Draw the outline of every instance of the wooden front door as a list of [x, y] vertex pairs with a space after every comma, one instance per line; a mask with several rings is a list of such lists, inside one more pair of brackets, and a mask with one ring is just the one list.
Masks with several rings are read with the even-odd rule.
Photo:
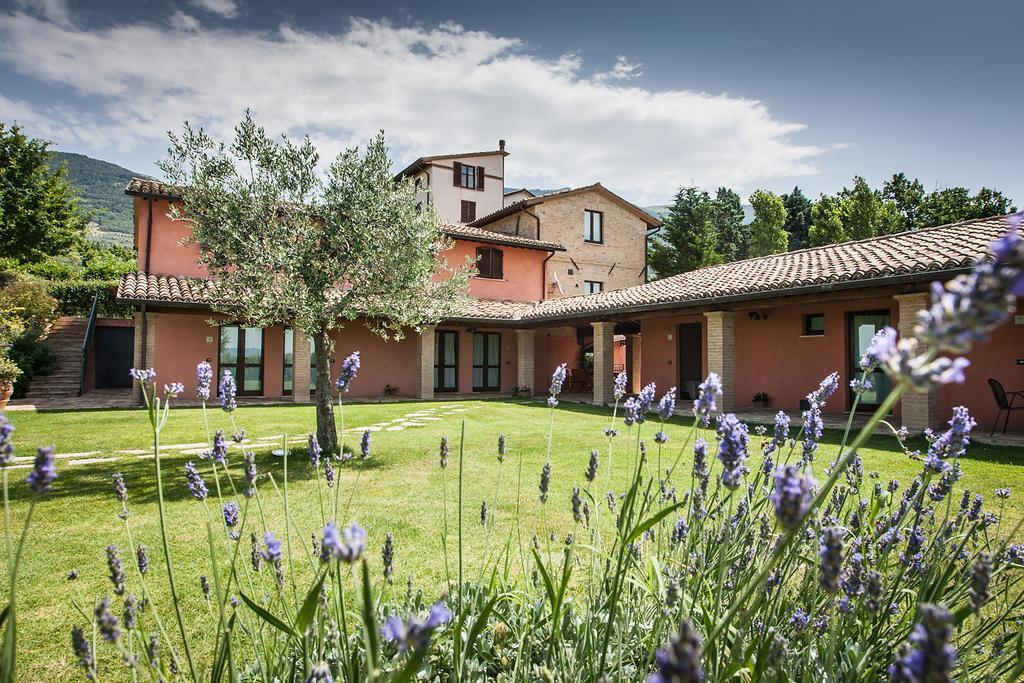
[[133, 327], [95, 327], [94, 355], [95, 359], [95, 388], [131, 388], [132, 382], [129, 374], [133, 363], [134, 331]]
[[476, 332], [473, 337], [473, 367], [472, 374], [474, 391], [498, 391], [500, 387], [501, 335], [496, 332]]

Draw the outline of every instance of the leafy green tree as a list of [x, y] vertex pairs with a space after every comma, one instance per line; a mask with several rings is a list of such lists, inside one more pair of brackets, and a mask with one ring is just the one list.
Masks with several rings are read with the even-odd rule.
[[86, 231], [89, 215], [79, 209], [77, 197], [68, 182], [65, 168], [51, 169], [48, 164], [52, 154], [46, 141], [27, 137], [16, 123], [9, 128], [0, 122], [0, 242], [4, 247], [4, 256], [23, 264], [37, 262], [51, 255], [62, 254], [81, 241]]
[[685, 187], [677, 192], [664, 220], [662, 230], [651, 242], [649, 252], [649, 263], [658, 277], [666, 277], [721, 262], [715, 228], [712, 222], [712, 203], [708, 193], [695, 187]]
[[745, 217], [740, 196], [730, 188], [720, 187], [711, 203], [711, 221], [714, 227], [717, 240], [717, 251], [725, 262], [746, 258], [749, 250], [749, 233], [748, 228], [744, 223]]
[[[356, 319], [386, 339], [397, 338], [452, 313], [468, 281], [467, 267], [449, 268], [442, 254], [450, 245], [439, 230], [439, 219], [430, 207], [420, 209], [411, 180], [394, 180], [382, 132], [369, 142], [362, 156], [356, 148], [344, 151], [322, 172], [319, 155], [307, 136], [300, 144], [285, 137], [276, 143], [247, 114], [227, 146], [186, 124], [180, 137], [172, 134], [168, 158], [160, 164], [169, 181], [183, 187], [183, 207], [171, 209], [173, 218], [188, 221], [200, 253], [199, 261], [216, 281], [221, 300], [218, 310], [260, 328], [287, 323], [313, 338], [316, 354], [316, 398], [317, 436], [323, 449], [338, 452], [329, 361], [333, 347], [330, 331]], [[448, 277], [434, 277], [440, 266]]]
[[920, 227], [920, 215], [925, 196], [924, 186], [918, 179], [910, 180], [904, 173], [900, 172], [895, 174], [883, 184], [882, 197], [887, 201], [892, 203], [902, 218], [904, 231]]
[[1005, 214], [1016, 210], [1011, 201], [999, 191], [983, 187], [977, 194], [972, 196], [966, 187], [954, 187], [934, 191], [926, 196], [922, 205], [920, 226], [928, 227]]
[[812, 222], [809, 232], [809, 246], [816, 247], [846, 241], [848, 237], [843, 227], [841, 201], [838, 197], [822, 194], [817, 202], [813, 205], [811, 214]]
[[801, 249], [807, 247], [809, 243], [808, 233], [811, 223], [812, 201], [805, 196], [799, 187], [795, 187], [791, 193], [781, 195], [787, 212], [786, 222], [783, 226], [788, 235], [789, 250]]
[[750, 225], [750, 256], [755, 257], [784, 252], [788, 249], [789, 236], [783, 227], [787, 216], [785, 204], [779, 196], [764, 190], [757, 190], [751, 194], [749, 200], [754, 212], [754, 218]]

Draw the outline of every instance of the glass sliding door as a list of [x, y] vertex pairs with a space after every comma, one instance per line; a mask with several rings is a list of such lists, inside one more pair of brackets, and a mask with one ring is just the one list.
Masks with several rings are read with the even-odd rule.
[[220, 373], [228, 369], [235, 378], [238, 396], [260, 396], [263, 392], [263, 330], [259, 328], [234, 325], [222, 325], [220, 331], [218, 364]]
[[[293, 392], [294, 384], [294, 331], [290, 328], [285, 328], [284, 333], [283, 372], [283, 393], [290, 396]], [[307, 337], [309, 347], [310, 371], [309, 387], [311, 392], [315, 392], [317, 379], [316, 374], [316, 364], [315, 345], [311, 337]]]
[[457, 391], [458, 385], [457, 379], [458, 373], [457, 363], [458, 349], [458, 333], [453, 331], [440, 330], [435, 332], [434, 383], [434, 389], [438, 392], [452, 392]]
[[500, 387], [500, 376], [501, 334], [494, 332], [476, 332], [473, 337], [473, 367], [472, 374], [474, 391], [498, 391]]
[[[848, 313], [849, 347], [848, 369], [850, 378], [859, 378], [862, 372], [859, 366], [860, 360], [867, 350], [874, 334], [890, 324], [890, 315], [888, 311], [870, 311]], [[858, 404], [858, 409], [873, 410], [888, 397], [891, 389], [891, 380], [884, 372], [877, 370], [868, 374], [872, 389], [862, 394]], [[849, 395], [849, 405], [852, 406], [854, 395], [850, 390]]]

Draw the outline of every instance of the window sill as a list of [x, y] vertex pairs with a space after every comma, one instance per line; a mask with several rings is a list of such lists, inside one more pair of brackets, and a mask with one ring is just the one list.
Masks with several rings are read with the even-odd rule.
[[807, 338], [812, 339], [819, 338], [823, 338], [827, 335], [823, 334], [814, 334], [810, 335], [806, 334], [802, 334], [797, 338], [802, 338], [800, 339]]
[[604, 245], [603, 241], [596, 241], [588, 240], [584, 239], [584, 244], [586, 244], [598, 246], [602, 246]]
[[473, 276], [472, 275], [472, 279], [479, 280], [484, 280], [492, 282], [507, 282], [508, 280], [504, 278], [494, 278], [477, 275]]

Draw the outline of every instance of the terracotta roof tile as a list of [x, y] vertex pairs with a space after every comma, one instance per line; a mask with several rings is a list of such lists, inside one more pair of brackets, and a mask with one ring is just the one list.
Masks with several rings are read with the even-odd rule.
[[134, 177], [128, 184], [125, 189], [125, 194], [130, 195], [159, 197], [161, 198], [176, 199], [182, 197], [182, 188], [151, 179]]
[[452, 238], [511, 246], [532, 249], [538, 249], [546, 251], [565, 251], [565, 247], [560, 244], [516, 236], [466, 225], [445, 225], [441, 227], [441, 231]]
[[[1006, 217], [992, 217], [881, 237], [785, 253], [705, 268], [641, 285], [594, 294], [537, 302], [517, 302], [466, 298], [460, 305], [463, 309], [451, 319], [519, 321], [565, 320], [580, 316], [610, 314], [623, 311], [713, 304], [724, 299], [734, 300], [844, 286], [868, 287], [901, 277], [926, 280], [949, 275], [951, 271], [964, 270], [988, 253], [988, 245], [1007, 231]], [[214, 282], [178, 277], [131, 273], [122, 277], [117, 293], [118, 298], [127, 301], [208, 306], [217, 296]]]

